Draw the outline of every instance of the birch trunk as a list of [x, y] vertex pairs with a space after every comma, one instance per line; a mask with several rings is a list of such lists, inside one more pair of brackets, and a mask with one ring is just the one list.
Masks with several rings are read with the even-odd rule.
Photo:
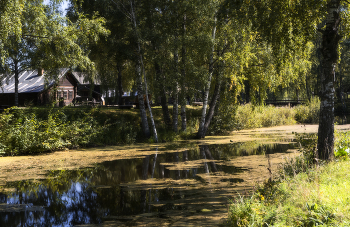
[[[174, 54], [174, 58], [175, 70], [174, 68], [175, 74], [175, 85], [173, 93], [173, 128], [174, 132], [178, 133], [178, 75], [178, 55], [177, 50], [175, 50]], [[177, 38], [174, 39], [177, 40]], [[176, 40], [175, 42], [177, 42]]]
[[216, 105], [220, 96], [221, 82], [221, 81], [222, 80], [218, 79], [217, 83], [216, 83], [213, 95], [211, 100], [210, 107], [208, 113], [206, 117], [204, 128], [204, 136], [205, 136], [208, 129], [211, 121], [214, 115], [214, 110], [215, 112]]
[[187, 127], [186, 108], [186, 90], [185, 86], [186, 70], [186, 40], [185, 42], [186, 34], [186, 14], [184, 14], [183, 19], [183, 27], [182, 54], [182, 63], [181, 78], [182, 76], [181, 85], [181, 129], [183, 131], [185, 131]]
[[215, 45], [214, 45], [216, 30], [216, 19], [215, 17], [214, 25], [212, 31], [212, 40], [213, 44], [212, 49], [210, 54], [209, 65], [209, 75], [205, 90], [205, 92], [203, 100], [203, 106], [202, 110], [200, 123], [197, 135], [197, 138], [204, 138], [205, 136], [205, 121], [207, 108], [208, 104], [208, 100], [211, 82], [214, 69], [214, 49]]
[[147, 117], [144, 100], [143, 86], [142, 79], [141, 69], [141, 65], [138, 60], [136, 66], [137, 84], [138, 100], [141, 117], [141, 122], [142, 130], [144, 134], [145, 137], [148, 138], [150, 137], [150, 132]]
[[15, 106], [17, 106], [18, 108], [19, 102], [19, 95], [18, 91], [19, 81], [19, 76], [18, 63], [16, 60], [14, 64], [15, 68], [15, 73], [14, 78], [15, 76], [14, 80], [15, 78], [15, 101], [14, 99]]
[[178, 84], [176, 81], [175, 86], [173, 93], [173, 128], [174, 132], [178, 133]]
[[155, 143], [158, 143], [158, 139], [157, 132], [153, 116], [151, 106], [151, 104], [149, 100], [148, 93], [147, 83], [146, 78], [144, 65], [143, 63], [141, 51], [140, 50], [141, 65], [142, 65], [144, 81], [145, 85], [146, 99], [148, 106], [149, 113], [150, 115], [152, 128], [154, 140]]
[[[134, 1], [130, 0], [131, 12], [131, 18], [133, 26], [134, 31], [137, 39], [137, 52], [138, 56], [136, 62], [136, 75], [138, 95], [139, 106], [140, 110], [141, 118], [142, 129], [144, 134], [146, 138], [150, 138], [150, 132], [148, 124], [146, 111], [145, 108], [143, 91], [142, 76], [142, 71], [143, 69], [142, 64], [142, 60], [141, 47], [137, 29], [137, 25], [135, 11]], [[147, 94], [146, 92], [146, 96], [148, 100]]]
[[325, 160], [331, 160], [334, 156], [334, 94], [335, 72], [335, 67], [338, 60], [338, 55], [337, 51], [340, 38], [338, 32], [340, 21], [340, 0], [330, 0], [327, 6], [328, 8], [328, 14], [326, 20], [326, 27], [324, 31], [322, 31], [322, 44], [321, 51], [323, 59], [322, 60], [322, 71], [320, 77], [321, 88], [320, 89], [320, 97], [321, 101], [320, 108], [320, 119], [318, 133], [318, 158]]

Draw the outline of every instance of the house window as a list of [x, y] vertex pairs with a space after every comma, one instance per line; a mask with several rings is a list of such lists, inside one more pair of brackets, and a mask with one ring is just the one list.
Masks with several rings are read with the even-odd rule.
[[73, 99], [73, 91], [69, 91], [68, 94], [68, 99], [71, 100]]
[[57, 98], [60, 98], [61, 96], [61, 91], [58, 91], [57, 94]]
[[63, 97], [66, 101], [67, 97], [67, 91], [63, 91]]

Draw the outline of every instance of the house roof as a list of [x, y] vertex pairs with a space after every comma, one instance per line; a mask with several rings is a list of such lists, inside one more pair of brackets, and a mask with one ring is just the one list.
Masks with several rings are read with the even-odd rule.
[[[88, 75], [86, 73], [82, 72], [72, 72], [73, 75], [76, 79], [80, 85], [86, 85], [91, 84], [89, 80], [88, 79]], [[94, 83], [96, 85], [100, 85], [100, 81], [99, 80], [95, 80]]]
[[[46, 88], [51, 86], [55, 83], [54, 79], [49, 80], [45, 80], [45, 70], [43, 74], [44, 75], [39, 76], [38, 74], [38, 70], [28, 70], [21, 73], [20, 72], [19, 79], [18, 92], [21, 93], [35, 93], [44, 91]], [[2, 86], [0, 88], [0, 94], [3, 93], [14, 93], [15, 91], [15, 81], [14, 74], [12, 75], [6, 79], [6, 78], [1, 81]], [[69, 70], [68, 68], [63, 68], [65, 69], [59, 69], [59, 73], [58, 77], [59, 79], [63, 77]]]

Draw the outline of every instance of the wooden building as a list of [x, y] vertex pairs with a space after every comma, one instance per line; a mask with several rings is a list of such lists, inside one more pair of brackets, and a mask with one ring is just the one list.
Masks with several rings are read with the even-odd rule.
[[104, 101], [104, 99], [101, 93], [101, 86], [99, 81], [96, 81], [93, 83], [90, 82], [86, 73], [80, 72], [72, 72], [73, 75], [78, 83], [77, 90], [77, 96], [76, 100], [78, 104], [89, 102], [94, 105], [99, 104], [103, 105]]
[[[42, 70], [30, 70], [20, 73], [19, 78], [19, 102], [19, 106], [36, 105], [45, 105], [54, 102], [58, 105], [63, 106], [68, 105], [73, 102], [77, 95], [78, 82], [69, 69], [60, 69], [55, 79], [48, 80], [45, 74], [46, 72]], [[0, 87], [0, 108], [9, 107], [14, 105], [15, 95], [15, 83], [14, 74], [2, 80], [2, 87]]]

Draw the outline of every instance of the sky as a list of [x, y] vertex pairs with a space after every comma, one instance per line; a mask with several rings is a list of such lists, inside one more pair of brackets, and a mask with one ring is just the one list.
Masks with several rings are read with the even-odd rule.
[[[66, 12], [66, 8], [67, 9], [69, 5], [69, 1], [65, 0], [64, 0], [61, 5], [61, 10], [64, 14], [65, 16]], [[44, 0], [44, 4], [48, 4], [50, 0]]]

